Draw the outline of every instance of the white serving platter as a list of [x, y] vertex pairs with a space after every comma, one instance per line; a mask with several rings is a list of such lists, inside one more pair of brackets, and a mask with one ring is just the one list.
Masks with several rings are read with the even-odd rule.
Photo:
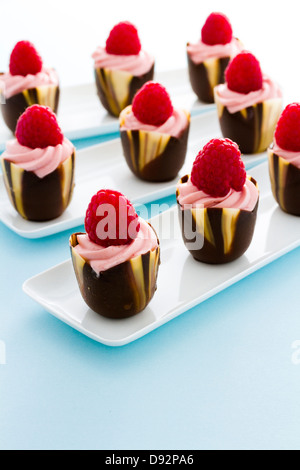
[[[180, 176], [190, 173], [194, 159], [199, 151], [210, 139], [221, 136], [218, 118], [215, 110], [191, 118], [191, 124], [188, 149], [185, 164], [177, 178], [171, 182], [157, 183], [151, 183], [140, 180], [132, 174], [127, 165], [123, 156], [121, 142], [119, 137], [108, 142], [83, 149], [77, 152], [74, 196], [71, 203], [63, 215], [54, 220], [45, 222], [33, 222], [25, 220], [14, 210], [8, 198], [4, 184], [3, 175], [0, 175], [0, 221], [20, 236], [33, 239], [51, 235], [82, 224], [88, 204], [91, 198], [98, 190], [106, 187], [120, 191], [134, 204], [144, 204], [175, 194], [176, 184]], [[266, 152], [257, 155], [243, 156], [246, 168], [249, 169], [266, 159]]]
[[[62, 87], [60, 97], [60, 102], [57, 115], [60, 126], [63, 131], [65, 136], [71, 140], [75, 140], [92, 137], [117, 133], [119, 131], [117, 118], [110, 116], [102, 106], [98, 98], [96, 91], [96, 87], [94, 83], [90, 83], [76, 86]], [[166, 87], [172, 99], [174, 106], [186, 108], [193, 115], [208, 111], [215, 108], [215, 104], [205, 104], [200, 102], [192, 90], [189, 81], [188, 73], [186, 69], [178, 69], [159, 72], [156, 74], [154, 79]], [[6, 141], [12, 138], [12, 134], [6, 126], [0, 112], [0, 154], [5, 148]]]
[[[260, 189], [260, 200], [257, 221], [253, 240], [246, 253], [236, 261], [225, 265], [215, 266], [203, 264], [194, 260], [185, 248], [181, 238], [176, 207], [164, 212], [150, 220], [159, 235], [161, 246], [161, 264], [158, 276], [158, 287], [153, 299], [143, 312], [132, 318], [121, 320], [110, 320], [96, 314], [88, 308], [81, 297], [73, 269], [71, 259], [26, 281], [23, 286], [24, 292], [46, 310], [68, 325], [92, 339], [109, 346], [122, 346], [140, 338], [252, 273], [300, 245], [300, 218], [286, 214], [278, 207], [271, 193], [266, 162], [253, 169], [253, 177], [258, 181]], [[172, 282], [170, 282], [170, 273], [172, 273]]]

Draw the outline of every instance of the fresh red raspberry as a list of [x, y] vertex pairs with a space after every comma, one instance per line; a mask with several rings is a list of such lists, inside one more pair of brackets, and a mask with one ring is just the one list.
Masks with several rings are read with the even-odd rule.
[[225, 197], [231, 188], [237, 191], [241, 191], [246, 181], [246, 173], [244, 164], [241, 157], [241, 153], [237, 144], [228, 139], [213, 139], [204, 146], [197, 156], [194, 162], [191, 174], [191, 181], [194, 186], [208, 194], [214, 197]]
[[225, 78], [229, 89], [238, 93], [247, 94], [252, 91], [256, 91], [261, 89], [263, 85], [263, 77], [259, 61], [256, 58], [251, 52], [243, 51], [233, 58], [229, 64], [225, 72]]
[[201, 31], [201, 36], [202, 42], [208, 45], [225, 44], [229, 43], [232, 39], [232, 27], [229, 20], [225, 15], [221, 13], [213, 12], [208, 17]]
[[300, 152], [300, 103], [291, 103], [285, 108], [280, 117], [277, 124], [275, 132], [275, 139], [278, 146], [285, 150], [289, 151]]
[[109, 36], [106, 41], [106, 49], [107, 53], [111, 54], [120, 55], [138, 55], [141, 49], [141, 45], [137, 30], [135, 26], [126, 20], [125, 22], [121, 22], [114, 26], [110, 32]]
[[85, 222], [85, 229], [91, 241], [104, 247], [123, 245], [130, 243], [136, 238], [140, 228], [140, 224], [138, 216], [134, 208], [128, 199], [124, 195], [117, 191], [106, 189], [102, 189], [93, 196], [90, 202], [86, 213]]
[[42, 70], [43, 63], [41, 58], [33, 44], [28, 41], [19, 41], [15, 46], [12, 52], [10, 57], [9, 70], [11, 75], [20, 75], [25, 76], [29, 74], [34, 75], [38, 73]]
[[173, 106], [169, 94], [163, 86], [156, 82], [148, 81], [136, 94], [132, 103], [132, 111], [136, 118], [142, 123], [157, 126], [161, 125], [173, 114]]
[[15, 134], [18, 141], [21, 145], [34, 149], [37, 148], [45, 148], [49, 146], [57, 146], [58, 144], [62, 144], [64, 137], [58, 124], [55, 113], [48, 107], [39, 105], [33, 105], [28, 107], [18, 120]]

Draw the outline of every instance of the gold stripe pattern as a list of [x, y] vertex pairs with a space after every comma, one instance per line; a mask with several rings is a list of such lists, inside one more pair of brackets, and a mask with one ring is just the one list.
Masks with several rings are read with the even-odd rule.
[[260, 135], [260, 139], [258, 144], [258, 148], [257, 152], [259, 153], [264, 151], [269, 146], [272, 141], [277, 122], [279, 118], [282, 111], [282, 102], [281, 98], [274, 99], [268, 100], [262, 103], [263, 108], [262, 109], [262, 117], [261, 128], [259, 131], [258, 135]]
[[276, 156], [278, 160], [278, 165], [277, 178], [275, 172], [275, 157], [273, 152], [270, 148], [268, 151], [269, 169], [270, 178], [272, 189], [273, 194], [276, 200], [277, 198], [279, 204], [283, 210], [287, 210], [285, 203], [285, 197], [284, 197], [286, 185], [287, 174], [290, 163], [281, 157], [277, 155]]
[[284, 196], [284, 191], [286, 184], [287, 173], [290, 163], [288, 162], [284, 159], [280, 157], [278, 159], [278, 196], [280, 204], [286, 210]]
[[5, 169], [4, 169], [3, 173], [5, 176], [4, 180], [9, 197], [16, 209], [23, 218], [27, 220], [24, 210], [23, 206], [22, 193], [22, 182], [24, 170], [16, 165], [10, 162], [11, 186], [9, 185], [7, 175]]
[[[76, 251], [77, 250], [72, 249], [72, 260], [74, 264], [74, 269], [77, 279], [79, 285], [82, 290], [84, 285], [83, 273], [83, 269], [86, 262]], [[72, 235], [71, 238], [71, 245], [72, 247], [76, 246], [76, 240], [74, 239], [74, 235]]]
[[217, 109], [218, 114], [218, 118], [221, 119], [225, 107], [224, 106], [220, 101], [218, 97], [217, 90], [218, 89], [214, 88], [214, 99]]
[[222, 220], [221, 224], [222, 228], [222, 233], [224, 244], [224, 254], [228, 254], [231, 250], [232, 245], [235, 238], [237, 221], [240, 213], [240, 209], [227, 209], [223, 208], [222, 211]]
[[171, 137], [171, 136], [166, 134], [162, 134], [155, 132], [141, 131], [140, 129], [139, 134], [139, 155], [138, 162], [140, 171], [148, 164], [153, 160], [163, 153]]
[[129, 260], [133, 276], [134, 284], [132, 287], [132, 291], [135, 298], [136, 309], [140, 311], [144, 310], [148, 303], [152, 295], [153, 289], [155, 288], [157, 275], [159, 264], [160, 249], [158, 246], [156, 250], [150, 251], [149, 255], [149, 267], [148, 286], [145, 285], [145, 280], [144, 269], [142, 259], [142, 255], [136, 257]]
[[117, 70], [103, 69], [97, 69], [96, 71], [99, 82], [103, 92], [111, 109], [112, 113], [118, 116], [120, 113], [128, 103], [129, 99], [130, 88], [130, 84], [132, 79], [132, 75], [127, 72]]
[[207, 74], [208, 81], [212, 90], [219, 84], [220, 68], [220, 60], [215, 58], [214, 58], [206, 60], [206, 61], [202, 62], [205, 67]]
[[37, 103], [43, 106], [47, 106], [54, 110], [56, 101], [56, 96], [59, 88], [55, 85], [48, 85], [50, 86], [45, 86], [33, 88], [34, 89], [23, 90], [22, 93], [26, 102], [29, 107]]
[[208, 215], [207, 208], [196, 207], [191, 209], [192, 214], [196, 227], [197, 232], [201, 234], [206, 240], [214, 246], [215, 246], [215, 241], [213, 232]]
[[74, 164], [75, 158], [75, 154], [73, 153], [70, 157], [65, 160], [61, 165], [60, 172], [61, 170], [61, 186], [63, 205], [65, 209], [68, 205], [70, 201], [73, 190], [72, 180], [73, 178]]

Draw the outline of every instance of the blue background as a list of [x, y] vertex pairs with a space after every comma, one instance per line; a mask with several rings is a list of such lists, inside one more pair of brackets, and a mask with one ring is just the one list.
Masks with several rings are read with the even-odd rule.
[[[0, 223], [1, 265], [1, 287], [0, 340], [5, 347], [5, 364], [0, 364], [0, 449], [158, 449], [300, 449], [299, 429], [300, 413], [300, 366], [292, 362], [293, 343], [300, 338], [299, 278], [300, 249], [295, 250], [153, 332], [131, 344], [118, 348], [108, 347], [95, 342], [56, 319], [23, 293], [22, 285], [25, 280], [69, 258], [68, 238], [74, 229], [39, 240], [22, 239]], [[115, 136], [75, 142], [77, 148], [103, 141]], [[174, 204], [176, 199], [172, 196], [159, 202]]]

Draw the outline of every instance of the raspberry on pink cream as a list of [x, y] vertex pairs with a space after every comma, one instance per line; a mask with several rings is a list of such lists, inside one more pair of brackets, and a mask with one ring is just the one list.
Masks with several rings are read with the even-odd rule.
[[158, 126], [162, 125], [173, 113], [173, 106], [169, 95], [166, 89], [161, 84], [149, 81], [137, 92], [133, 100], [132, 107], [133, 113], [138, 120], [143, 123]]
[[233, 34], [232, 27], [228, 18], [224, 14], [216, 12], [212, 12], [208, 17], [201, 31], [201, 36], [202, 42], [208, 45], [212, 45], [221, 44], [225, 45], [231, 42]]
[[19, 143], [22, 145], [33, 149], [38, 148], [42, 149], [51, 146], [55, 147], [63, 142], [64, 137], [57, 121], [55, 113], [48, 107], [37, 105], [32, 105], [21, 115], [17, 122], [16, 133], [16, 137]]
[[295, 152], [300, 152], [300, 103], [291, 103], [284, 109], [278, 121], [277, 126], [275, 132], [275, 139], [278, 146], [285, 150]]
[[141, 50], [141, 43], [139, 38], [137, 29], [131, 22], [125, 21], [126, 22], [121, 22], [114, 26], [109, 35], [106, 41], [106, 49], [107, 53], [111, 54], [120, 55], [137, 55]]
[[253, 54], [247, 51], [243, 51], [233, 58], [229, 64], [225, 72], [225, 78], [229, 89], [238, 93], [245, 94], [262, 89], [263, 83], [263, 76], [259, 61], [257, 59]]
[[[99, 245], [105, 247], [112, 246], [125, 245], [132, 242], [134, 238], [136, 238], [140, 228], [138, 216], [133, 206], [125, 196], [119, 192], [107, 189], [102, 189], [93, 196], [86, 211], [85, 224], [85, 228], [90, 240]], [[102, 227], [101, 220], [103, 224]]]
[[27, 41], [19, 41], [15, 46], [11, 54], [10, 59], [9, 68], [11, 75], [18, 75], [25, 76], [29, 74], [35, 75], [42, 70], [43, 63], [41, 58], [34, 46], [31, 42]]
[[192, 167], [191, 177], [191, 181], [194, 186], [208, 194], [214, 197], [225, 197], [231, 188], [238, 192], [242, 190], [246, 180], [246, 172], [244, 164], [241, 157], [241, 153], [237, 144], [228, 139], [213, 139], [207, 143], [197, 156]]

